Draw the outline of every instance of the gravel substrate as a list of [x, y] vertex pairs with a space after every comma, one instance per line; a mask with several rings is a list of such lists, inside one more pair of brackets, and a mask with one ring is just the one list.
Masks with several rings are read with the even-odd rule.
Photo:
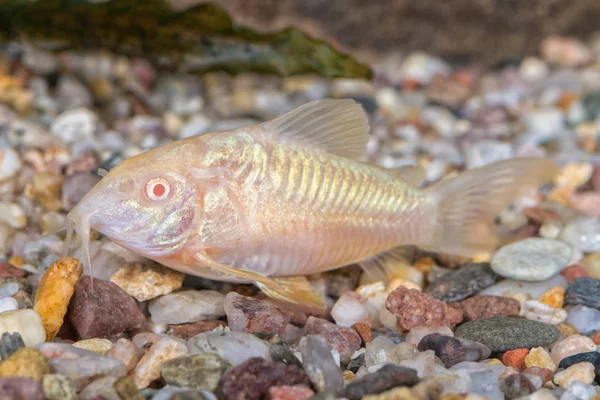
[[[210, 74], [200, 77], [159, 73], [142, 59], [131, 60], [100, 52], [49, 54], [16, 44], [0, 55], [0, 377], [0, 399], [224, 399], [228, 400], [349, 399], [449, 400], [460, 399], [586, 400], [600, 397], [600, 171], [598, 151], [600, 132], [600, 42], [581, 43], [556, 36], [547, 40], [541, 54], [495, 70], [458, 69], [439, 59], [418, 52], [383, 69], [374, 81], [330, 80], [309, 76], [282, 78], [274, 76]], [[374, 282], [355, 265], [308, 277], [331, 307], [325, 315], [312, 315], [270, 301], [253, 286], [214, 282], [167, 269], [119, 247], [97, 233], [91, 243], [93, 271], [77, 269], [77, 248], [65, 249], [65, 215], [100, 180], [99, 169], [109, 170], [123, 160], [179, 138], [257, 123], [277, 116], [309, 101], [327, 97], [356, 99], [370, 115], [372, 128], [365, 161], [391, 168], [419, 162], [427, 171], [427, 185], [465, 170], [521, 155], [548, 156], [562, 167], [555, 181], [518, 200], [496, 219], [504, 241], [493, 255], [467, 259], [417, 251], [411, 265], [398, 266], [398, 275], [388, 282]], [[75, 258], [62, 258], [64, 250]]]

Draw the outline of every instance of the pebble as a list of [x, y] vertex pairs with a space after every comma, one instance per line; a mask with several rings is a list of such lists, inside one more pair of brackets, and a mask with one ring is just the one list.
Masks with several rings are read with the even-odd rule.
[[571, 305], [576, 305], [580, 304], [592, 308], [600, 309], [600, 280], [588, 277], [582, 277], [570, 283], [565, 293], [565, 303]]
[[24, 342], [27, 347], [32, 347], [46, 340], [46, 335], [42, 321], [39, 315], [34, 311], [30, 309], [23, 309], [21, 310], [7, 311], [0, 314], [0, 334], [16, 332], [20, 334]]
[[30, 379], [18, 377], [7, 377], [5, 378], [0, 378], [0, 398], [10, 400], [45, 400], [43, 388], [41, 383]]
[[148, 309], [154, 322], [168, 324], [176, 324], [191, 323], [203, 320], [213, 320], [225, 315], [224, 304], [224, 297], [221, 293], [210, 290], [186, 290], [168, 294], [151, 300]]
[[456, 337], [474, 341], [485, 345], [495, 352], [500, 352], [520, 348], [530, 348], [549, 345], [555, 342], [559, 337], [559, 331], [554, 326], [535, 321], [510, 317], [493, 317], [465, 323], [456, 328], [455, 335]]
[[453, 326], [462, 321], [462, 313], [434, 298], [415, 289], [410, 289], [400, 286], [388, 295], [386, 302], [386, 308], [397, 317], [397, 327], [401, 330], [409, 330], [415, 327], [430, 327]]
[[186, 324], [174, 325], [169, 326], [167, 333], [170, 335], [186, 340], [186, 341], [195, 336], [201, 333], [211, 331], [218, 328], [228, 326], [224, 321], [216, 320], [214, 321], [199, 321], [195, 323], [190, 324]]
[[110, 376], [101, 377], [91, 382], [80, 391], [79, 396], [80, 400], [92, 400], [97, 399], [120, 400], [118, 394], [113, 386], [117, 379], [116, 377]]
[[524, 369], [524, 363], [525, 357], [529, 354], [529, 350], [524, 348], [518, 348], [520, 349], [515, 349], [507, 351], [503, 354], [502, 359], [502, 363], [507, 366], [512, 367], [519, 369]]
[[62, 258], [53, 263], [46, 271], [42, 277], [36, 291], [33, 309], [40, 315], [46, 334], [47, 340], [53, 340], [63, 324], [69, 302], [75, 290], [75, 286], [84, 268], [80, 268], [78, 260], [71, 258]]
[[128, 294], [140, 302], [152, 299], [161, 295], [169, 294], [175, 290], [181, 288], [185, 274], [162, 266], [153, 264], [149, 265], [145, 264], [134, 263], [125, 265], [118, 270], [111, 276], [110, 281], [116, 284], [120, 287]]
[[134, 369], [129, 375], [138, 388], [142, 389], [148, 386], [155, 380], [160, 378], [161, 374], [161, 367], [166, 361], [188, 354], [188, 349], [184, 343], [178, 339], [164, 336], [157, 339], [146, 352]]
[[375, 310], [370, 307], [366, 299], [363, 299], [359, 294], [349, 291], [341, 295], [331, 309], [331, 315], [336, 324], [341, 326], [350, 327], [359, 323], [367, 323], [378, 322], [372, 316]]
[[589, 362], [595, 366], [596, 370], [600, 370], [600, 351], [590, 351], [592, 352], [579, 353], [568, 356], [562, 359], [558, 365], [558, 369], [566, 369], [573, 365], [584, 362]]
[[91, 351], [103, 355], [109, 351], [113, 346], [112, 342], [108, 339], [96, 338], [91, 339], [81, 340], [72, 344], [73, 346], [79, 348]]
[[70, 321], [80, 338], [85, 339], [119, 334], [128, 330], [141, 329], [146, 324], [146, 318], [141, 312], [132, 298], [114, 283], [93, 279], [93, 291], [91, 278], [87, 276], [82, 276], [75, 286], [75, 292], [70, 304]]
[[568, 311], [568, 315], [566, 321], [568, 323], [575, 327], [578, 331], [584, 334], [590, 334], [600, 329], [600, 310], [594, 308], [590, 308], [582, 305], [577, 305]]
[[21, 347], [7, 359], [0, 363], [0, 377], [21, 377], [31, 379], [40, 382], [45, 374], [50, 373], [50, 366], [44, 357], [36, 349]]
[[236, 400], [240, 399], [255, 400], [259, 400], [267, 396], [271, 387], [285, 385], [289, 386], [298, 385], [310, 385], [310, 382], [305, 372], [295, 365], [287, 365], [282, 363], [265, 360], [261, 358], [254, 357], [231, 369], [222, 377], [221, 384], [221, 391], [225, 400]]
[[564, 322], [567, 317], [567, 311], [563, 309], [557, 309], [545, 304], [535, 300], [529, 300], [525, 302], [524, 313], [525, 318], [532, 320], [543, 322], [549, 324], [555, 325]]
[[120, 338], [105, 354], [105, 355], [121, 361], [126, 368], [128, 372], [132, 371], [133, 369], [141, 358], [143, 356], [144, 352], [128, 339]]
[[5, 262], [0, 262], [0, 279], [9, 278], [21, 278], [25, 277], [26, 273], [27, 272], [21, 269], [17, 268], [16, 268], [9, 263]]
[[63, 375], [53, 373], [44, 375], [42, 382], [44, 395], [47, 400], [77, 400], [78, 398], [76, 390], [67, 377]]
[[525, 365], [527, 368], [535, 366], [548, 369], [552, 371], [556, 370], [557, 367], [555, 363], [552, 359], [549, 353], [542, 347], [536, 347], [532, 348], [524, 360]]
[[187, 346], [191, 354], [215, 353], [232, 366], [236, 366], [253, 357], [260, 357], [271, 361], [270, 349], [269, 344], [253, 335], [242, 332], [234, 332], [218, 329], [210, 332], [205, 332], [197, 335], [188, 340]]
[[2, 360], [6, 360], [20, 348], [25, 347], [25, 342], [24, 344], [23, 338], [20, 333], [16, 332], [10, 333], [6, 332], [1, 335], [0, 340], [0, 357]]
[[489, 263], [476, 263], [463, 266], [456, 270], [447, 273], [430, 284], [426, 289], [425, 293], [439, 300], [446, 302], [456, 302], [472, 296], [481, 290], [493, 285], [500, 277], [492, 271]]
[[10, 311], [17, 310], [19, 307], [18, 301], [11, 297], [3, 297], [5, 298], [0, 298], [0, 313], [2, 313], [6, 311]]
[[0, 150], [0, 182], [3, 182], [13, 177], [21, 170], [22, 166], [22, 162], [19, 153], [12, 148], [8, 147], [2, 147]]
[[506, 292], [511, 292], [519, 294], [525, 294], [531, 298], [539, 298], [546, 289], [556, 286], [567, 287], [567, 282], [566, 278], [559, 274], [547, 280], [540, 282], [531, 282], [508, 279], [501, 281], [481, 291], [478, 295], [487, 295], [504, 296]]
[[130, 377], [126, 376], [117, 379], [113, 384], [113, 388], [121, 400], [143, 400], [143, 398], [140, 391]]
[[77, 108], [79, 109], [69, 110], [59, 115], [54, 121], [50, 127], [50, 132], [54, 135], [61, 139], [62, 142], [69, 144], [76, 142], [80, 142], [88, 139], [92, 139], [94, 133], [96, 129], [97, 119], [96, 114], [84, 108]]
[[569, 244], [574, 248], [585, 253], [591, 253], [600, 251], [600, 219], [586, 216], [577, 218], [567, 224], [563, 229], [560, 236], [560, 239]]
[[421, 340], [417, 347], [419, 351], [433, 350], [435, 352], [436, 356], [440, 358], [446, 368], [449, 368], [454, 365], [461, 362], [467, 361], [467, 349], [463, 345], [459, 339], [434, 333], [426, 336]]
[[314, 393], [308, 386], [304, 385], [295, 385], [291, 386], [287, 385], [283, 385], [281, 386], [276, 386], [269, 388], [269, 396], [270, 400], [308, 400], [313, 397]]
[[354, 329], [338, 326], [328, 321], [310, 316], [307, 320], [305, 326], [305, 333], [308, 335], [318, 335], [326, 339], [332, 349], [339, 353], [342, 364], [347, 364], [350, 360], [351, 355], [361, 347], [361, 339], [357, 332]]
[[268, 300], [261, 300], [243, 296], [235, 292], [229, 292], [224, 300], [224, 308], [229, 328], [233, 331], [238, 331], [250, 333], [271, 333], [283, 336], [287, 326], [290, 321], [290, 315], [281, 311], [280, 309]]
[[516, 373], [509, 376], [505, 378], [500, 381], [500, 389], [507, 399], [518, 399], [529, 395], [535, 392], [536, 388], [528, 378], [523, 374]]
[[175, 358], [164, 363], [161, 368], [161, 374], [166, 383], [173, 386], [186, 387], [198, 390], [207, 390], [213, 392], [217, 389], [218, 384], [221, 377], [227, 368], [227, 363], [220, 357], [216, 354], [210, 353], [206, 353]]
[[511, 298], [499, 296], [474, 296], [459, 302], [449, 304], [458, 310], [462, 311], [463, 315], [465, 321], [470, 321], [498, 316], [517, 316], [520, 314], [521, 304], [516, 300]]
[[410, 344], [416, 347], [422, 338], [430, 334], [437, 333], [446, 336], [454, 336], [453, 330], [448, 327], [438, 327], [432, 328], [420, 327], [416, 327], [411, 329], [405, 337], [405, 342]]
[[301, 338], [299, 345], [299, 350], [302, 358], [302, 362], [304, 369], [310, 380], [318, 392], [329, 392], [335, 394], [339, 393], [342, 389], [344, 385], [344, 380], [341, 372], [331, 353], [331, 349], [328, 343], [323, 337], [316, 335], [306, 335]]
[[362, 400], [366, 395], [378, 394], [398, 386], [409, 387], [416, 385], [419, 381], [416, 370], [409, 368], [390, 364], [386, 364], [373, 373], [370, 373], [359, 379], [358, 378], [344, 387], [343, 396], [350, 400]]
[[77, 348], [65, 343], [48, 342], [37, 345], [36, 347], [48, 361], [53, 371], [61, 374], [67, 377], [74, 385], [77, 390], [81, 390], [97, 377], [106, 376], [119, 377], [127, 375], [127, 370], [121, 361], [86, 350]]
[[555, 373], [552, 380], [556, 384], [566, 389], [572, 382], [577, 381], [586, 384], [590, 384], [594, 381], [595, 375], [595, 366], [588, 362], [582, 362], [573, 365], [562, 371]]
[[0, 222], [4, 222], [13, 228], [20, 229], [27, 227], [27, 217], [24, 210], [18, 204], [5, 202], [0, 202]]
[[560, 309], [563, 307], [564, 301], [565, 292], [565, 288], [558, 286], [547, 289], [541, 296], [537, 299], [542, 303], [554, 308]]
[[494, 253], [491, 262], [491, 267], [494, 272], [503, 277], [513, 279], [528, 281], [543, 281], [550, 278], [562, 270], [571, 261], [572, 251], [571, 247], [560, 241], [550, 239], [534, 238], [530, 238], [506, 245]]
[[597, 345], [593, 341], [593, 340], [585, 336], [579, 335], [571, 335], [559, 341], [552, 346], [551, 351], [551, 356], [554, 362], [558, 364], [562, 359], [571, 355], [575, 354], [588, 352], [596, 350]]

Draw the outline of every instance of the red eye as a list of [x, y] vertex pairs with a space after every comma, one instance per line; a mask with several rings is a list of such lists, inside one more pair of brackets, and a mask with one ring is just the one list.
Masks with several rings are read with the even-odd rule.
[[146, 194], [149, 199], [157, 201], [167, 198], [170, 192], [170, 187], [169, 183], [165, 180], [161, 178], [153, 178], [147, 182], [145, 189]]

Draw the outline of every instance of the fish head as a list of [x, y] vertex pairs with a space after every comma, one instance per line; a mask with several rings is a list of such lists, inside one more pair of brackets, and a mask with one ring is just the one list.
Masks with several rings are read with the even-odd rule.
[[182, 164], [181, 154], [176, 152], [158, 157], [154, 154], [143, 154], [124, 161], [109, 172], [90, 190], [67, 216], [84, 243], [89, 242], [89, 230], [93, 229], [105, 235], [122, 246], [143, 256], [154, 259], [172, 254], [184, 245], [188, 236], [193, 230], [201, 205], [201, 199], [190, 184]]

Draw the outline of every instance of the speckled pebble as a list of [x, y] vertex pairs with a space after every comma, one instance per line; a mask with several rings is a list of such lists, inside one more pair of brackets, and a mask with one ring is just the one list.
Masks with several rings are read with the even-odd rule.
[[600, 309], [600, 280], [588, 277], [581, 277], [570, 284], [567, 288], [565, 294], [565, 303], [571, 305], [583, 305], [588, 307]]
[[493, 271], [488, 263], [475, 263], [465, 265], [454, 271], [450, 271], [430, 284], [425, 291], [428, 295], [445, 302], [454, 302], [462, 300], [475, 294], [481, 290], [493, 285], [500, 277]]
[[152, 265], [134, 263], [125, 265], [115, 272], [110, 278], [111, 282], [115, 283], [131, 296], [140, 302], [152, 299], [161, 295], [165, 295], [181, 288], [185, 274], [159, 265], [150, 264]]

